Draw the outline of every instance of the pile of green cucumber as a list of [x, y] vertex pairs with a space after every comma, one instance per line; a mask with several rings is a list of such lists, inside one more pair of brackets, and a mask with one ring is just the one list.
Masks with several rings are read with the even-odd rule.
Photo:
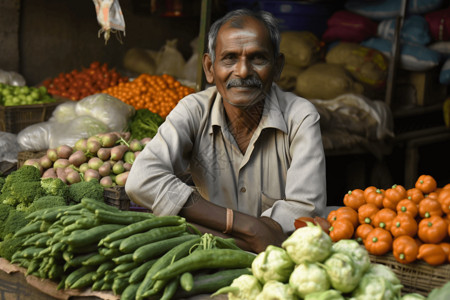
[[124, 299], [171, 299], [215, 292], [222, 287], [231, 284], [232, 280], [243, 274], [251, 274], [251, 264], [256, 255], [239, 249], [232, 239], [225, 239], [209, 234], [201, 234], [181, 216], [159, 216], [146, 212], [124, 211], [96, 200], [85, 198], [79, 204], [40, 210], [26, 216], [31, 221], [14, 235], [26, 238], [22, 248], [13, 255], [11, 262], [27, 269], [27, 275], [32, 275], [58, 282], [58, 289], [90, 289], [94, 291], [110, 291]]

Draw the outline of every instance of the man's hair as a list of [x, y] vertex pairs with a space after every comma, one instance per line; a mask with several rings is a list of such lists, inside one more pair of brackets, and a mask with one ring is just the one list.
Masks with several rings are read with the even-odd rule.
[[220, 29], [224, 24], [231, 20], [241, 19], [244, 17], [252, 17], [260, 21], [266, 28], [269, 34], [269, 35], [273, 49], [275, 60], [279, 54], [280, 34], [278, 26], [278, 22], [276, 18], [270, 13], [265, 11], [254, 11], [247, 9], [239, 9], [227, 13], [227, 14], [213, 23], [208, 34], [208, 51], [212, 62], [216, 61], [215, 60], [215, 50], [217, 42], [217, 36]]

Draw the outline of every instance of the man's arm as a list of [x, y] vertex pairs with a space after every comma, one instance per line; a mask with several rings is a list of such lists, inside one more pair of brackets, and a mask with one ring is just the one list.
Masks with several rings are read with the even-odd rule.
[[[257, 218], [234, 210], [233, 215], [232, 231], [228, 236], [235, 238], [236, 242], [242, 249], [258, 253], [264, 251], [268, 245], [272, 245], [281, 246], [281, 244], [287, 237], [278, 223], [270, 218], [264, 217]], [[226, 228], [226, 208], [219, 206], [204, 199], [201, 196], [194, 192], [181, 210], [179, 214], [185, 218], [188, 222], [199, 225], [201, 231], [213, 233], [223, 237], [227, 237], [223, 232]]]

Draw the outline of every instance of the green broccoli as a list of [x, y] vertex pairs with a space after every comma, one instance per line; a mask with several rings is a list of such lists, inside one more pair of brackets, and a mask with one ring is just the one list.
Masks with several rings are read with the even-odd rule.
[[101, 201], [104, 201], [104, 189], [102, 185], [100, 185], [99, 181], [95, 180], [91, 180], [89, 181], [83, 181], [69, 185], [69, 197], [73, 202], [80, 203], [82, 199], [86, 197]]
[[37, 199], [27, 208], [26, 212], [29, 213], [42, 209], [50, 208], [54, 207], [67, 205], [66, 199], [61, 196], [46, 195], [41, 197]]
[[15, 253], [21, 249], [23, 242], [29, 237], [27, 236], [14, 237], [13, 234], [8, 234], [2, 242], [0, 242], [0, 257], [2, 257], [10, 261], [12, 257]]
[[1, 191], [6, 179], [4, 178], [6, 177], [0, 177], [0, 194], [1, 192]]
[[15, 209], [11, 206], [6, 204], [0, 203], [0, 237], [5, 225], [5, 222], [8, 217], [10, 211]]
[[6, 177], [5, 182], [2, 188], [2, 193], [0, 196], [0, 203], [8, 204], [13, 206], [17, 206], [18, 204], [23, 203], [27, 206], [33, 202], [37, 198], [44, 195], [44, 191], [40, 184], [41, 176], [41, 172], [36, 167], [32, 166], [25, 165], [10, 174]]
[[41, 181], [41, 186], [46, 194], [46, 195], [55, 196], [60, 196], [67, 200], [68, 200], [69, 196], [69, 188], [67, 184], [63, 182], [60, 178], [42, 178]]
[[4, 223], [4, 227], [2, 232], [0, 232], [0, 236], [3, 240], [8, 234], [12, 233], [13, 234], [23, 227], [29, 223], [29, 221], [26, 217], [27, 213], [13, 209], [11, 209]]

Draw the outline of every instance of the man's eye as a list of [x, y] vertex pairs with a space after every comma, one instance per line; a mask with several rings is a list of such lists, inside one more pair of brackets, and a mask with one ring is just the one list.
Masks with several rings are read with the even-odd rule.
[[255, 55], [252, 59], [253, 63], [256, 64], [265, 64], [269, 61], [268, 60], [265, 56], [261, 55]]
[[237, 58], [233, 55], [226, 55], [222, 60], [226, 63], [233, 63], [236, 59]]

